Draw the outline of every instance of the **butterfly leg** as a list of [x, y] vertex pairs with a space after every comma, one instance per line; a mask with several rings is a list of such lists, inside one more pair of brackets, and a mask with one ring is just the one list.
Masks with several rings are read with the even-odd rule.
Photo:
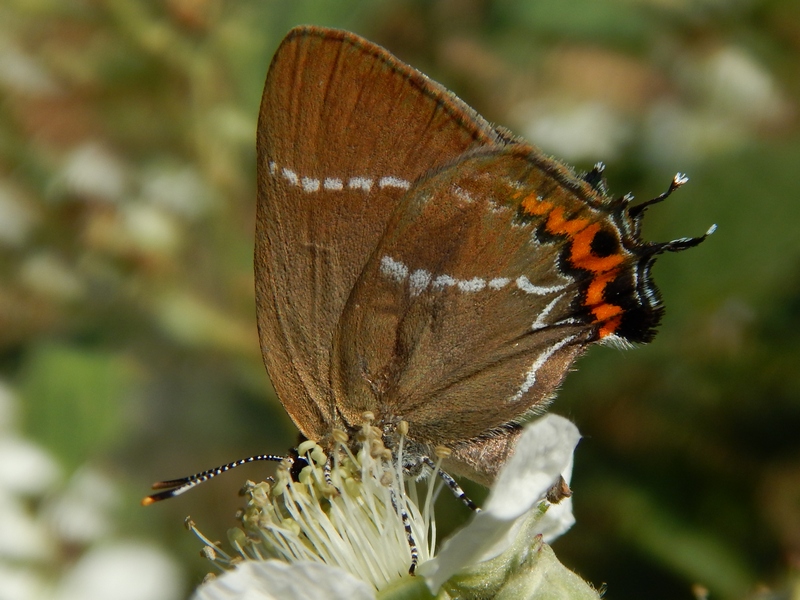
[[390, 494], [392, 505], [394, 509], [400, 517], [406, 534], [411, 556], [411, 564], [408, 571], [410, 575], [414, 575], [417, 566], [419, 561], [419, 552], [411, 526], [410, 518], [404, 506], [400, 506], [397, 500], [397, 496], [394, 487], [390, 487]]
[[433, 460], [428, 457], [425, 457], [421, 460], [436, 473], [441, 478], [451, 491], [456, 498], [460, 500], [470, 509], [476, 512], [480, 512], [480, 509], [467, 495], [453, 477], [439, 467]]
[[323, 470], [323, 477], [325, 482], [329, 487], [330, 490], [335, 490], [335, 494], [341, 494], [341, 490], [336, 486], [332, 480], [332, 475], [331, 475], [334, 465], [334, 460], [335, 462], [333, 451], [327, 455], [326, 461]]

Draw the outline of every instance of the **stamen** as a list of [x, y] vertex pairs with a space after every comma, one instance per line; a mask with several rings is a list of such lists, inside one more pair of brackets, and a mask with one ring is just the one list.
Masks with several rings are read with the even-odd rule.
[[[223, 553], [217, 546], [190, 526], [207, 549], [205, 553], [218, 567], [227, 568], [242, 560], [262, 560], [274, 558], [288, 562], [305, 561], [320, 562], [341, 568], [380, 589], [409, 573], [414, 574], [418, 566], [432, 557], [436, 543], [435, 499], [444, 483], [469, 506], [474, 507], [454, 479], [441, 470], [443, 460], [450, 454], [449, 448], [436, 448], [435, 459], [406, 456], [408, 425], [400, 421], [396, 428], [396, 446], [394, 454], [383, 444], [383, 431], [375, 426], [374, 415], [365, 414], [362, 426], [354, 435], [357, 444], [349, 441], [346, 432], [333, 432], [333, 446], [327, 454], [318, 444], [308, 441], [299, 445], [294, 459], [284, 459], [279, 466], [272, 483], [247, 483], [243, 491], [249, 501], [240, 515], [242, 527], [229, 531], [229, 542], [235, 551], [232, 555]], [[434, 475], [425, 480], [424, 502], [419, 503], [418, 483], [406, 476], [409, 465], [432, 469]]]
[[207, 538], [197, 529], [193, 520], [189, 517], [187, 517], [184, 522], [185, 526], [204, 544], [204, 547], [213, 549], [214, 553], [214, 557], [210, 560], [221, 569], [223, 569], [232, 564], [233, 558], [219, 547], [219, 543], [213, 543]]

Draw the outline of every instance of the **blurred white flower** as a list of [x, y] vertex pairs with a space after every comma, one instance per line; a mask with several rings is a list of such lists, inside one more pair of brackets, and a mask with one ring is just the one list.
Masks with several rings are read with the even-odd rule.
[[19, 402], [10, 386], [0, 379], [0, 600], [177, 600], [182, 597], [182, 579], [176, 563], [164, 552], [146, 543], [113, 539], [113, 513], [118, 501], [118, 493], [112, 481], [90, 468], [80, 469], [63, 488], [61, 469], [53, 457], [42, 448], [14, 432]]
[[27, 258], [20, 266], [19, 275], [21, 282], [32, 290], [43, 295], [66, 301], [72, 301], [80, 299], [84, 293], [84, 286], [82, 281], [71, 267], [58, 257], [50, 252], [42, 251]]
[[25, 561], [42, 562], [52, 558], [56, 549], [56, 542], [50, 537], [45, 524], [39, 520], [29, 510], [25, 502], [3, 491], [0, 495], [0, 565], [5, 559], [11, 563]]
[[28, 496], [42, 495], [53, 488], [54, 484], [61, 478], [61, 471], [57, 464], [43, 449], [31, 442], [13, 434], [7, 434], [0, 439], [0, 493], [4, 492]]
[[157, 167], [145, 170], [142, 179], [142, 194], [143, 198], [154, 205], [168, 210], [179, 216], [193, 220], [205, 214], [211, 206], [211, 193], [196, 171], [190, 167], [170, 168], [162, 166]]
[[142, 252], [170, 254], [178, 249], [181, 239], [181, 233], [173, 217], [158, 207], [138, 202], [125, 204], [122, 212], [125, 234], [132, 247]]
[[690, 110], [674, 102], [664, 102], [653, 105], [645, 120], [643, 141], [645, 154], [652, 163], [670, 165], [678, 161], [699, 161], [743, 145], [748, 139], [744, 128], [741, 124], [720, 115], [699, 110]]
[[688, 64], [691, 71], [690, 78], [695, 85], [706, 97], [712, 110], [729, 116], [735, 119], [743, 119], [751, 125], [765, 122], [773, 124], [787, 118], [789, 109], [788, 101], [767, 69], [741, 48], [726, 46], [718, 49], [699, 62]]
[[180, 579], [177, 566], [164, 552], [150, 545], [134, 542], [118, 542], [108, 545], [100, 545], [87, 552], [67, 574], [58, 585], [53, 596], [54, 600], [175, 600], [180, 596]]
[[59, 184], [69, 192], [81, 196], [86, 196], [94, 200], [104, 201], [115, 203], [121, 201], [126, 188], [127, 182], [126, 170], [120, 159], [100, 143], [94, 142], [87, 142], [77, 147], [69, 154], [58, 178]]
[[[274, 483], [251, 484], [246, 488], [250, 499], [242, 518], [245, 530], [233, 529], [228, 536], [237, 554], [229, 555], [191, 527], [206, 544], [205, 554], [220, 566], [233, 569], [199, 587], [193, 600], [220, 600], [281, 598], [289, 600], [322, 597], [313, 593], [316, 587], [342, 581], [344, 595], [323, 596], [334, 598], [359, 597], [372, 598], [375, 593], [405, 589], [408, 593], [440, 593], [441, 599], [480, 593], [489, 598], [501, 593], [532, 599], [598, 599], [595, 590], [559, 564], [542, 539], [546, 534], [550, 540], [567, 530], [573, 522], [569, 498], [553, 505], [545, 499], [552, 487], [570, 478], [573, 452], [580, 437], [573, 423], [551, 414], [530, 425], [521, 437], [514, 454], [499, 475], [484, 508], [436, 554], [436, 524], [432, 509], [434, 480], [423, 496], [418, 495], [415, 484], [404, 480], [400, 459], [396, 461], [381, 443], [381, 432], [366, 422], [360, 434], [361, 448], [355, 457], [344, 443], [339, 446], [345, 457], [337, 461], [326, 482], [325, 468], [327, 457], [318, 445], [307, 441], [298, 449], [308, 462], [294, 482], [289, 473], [290, 464], [283, 464]], [[418, 578], [407, 574], [412, 563], [411, 540], [419, 559]], [[347, 596], [362, 587], [354, 587], [357, 581], [367, 585], [368, 596]], [[324, 563], [326, 569], [311, 568]], [[427, 585], [431, 592], [419, 590]]]
[[688, 53], [676, 62], [675, 79], [682, 88], [683, 99], [674, 98], [664, 99], [652, 105], [644, 122], [643, 136], [644, 152], [652, 162], [663, 164], [704, 160], [719, 154], [733, 151], [752, 141], [755, 132], [765, 127], [776, 128], [789, 121], [792, 115], [792, 108], [785, 94], [767, 68], [744, 50], [733, 46], [723, 46], [698, 56]]
[[601, 155], [606, 161], [611, 161], [620, 154], [626, 144], [630, 142], [633, 132], [632, 128], [620, 113], [607, 104], [596, 102], [570, 103], [559, 98], [558, 102], [546, 101], [522, 103], [512, 111], [512, 119], [520, 124], [522, 133], [525, 138], [532, 140], [546, 152], [551, 153], [571, 162], [594, 161]]
[[75, 544], [86, 544], [102, 539], [113, 532], [113, 513], [119, 502], [119, 495], [117, 489], [109, 479], [101, 473], [89, 467], [85, 467], [80, 469], [71, 477], [65, 490], [47, 504], [44, 514], [52, 529], [62, 540]]
[[20, 247], [26, 242], [38, 219], [36, 214], [32, 208], [23, 202], [23, 200], [10, 185], [0, 182], [0, 243], [10, 247]]
[[253, 343], [253, 329], [250, 325], [236, 320], [229, 315], [201, 298], [187, 292], [175, 290], [169, 290], [154, 300], [155, 313], [159, 324], [169, 337], [190, 347], [205, 347], [221, 348], [235, 352], [249, 353]]
[[0, 599], [5, 600], [38, 600], [52, 597], [52, 591], [47, 583], [34, 569], [17, 565], [10, 565], [0, 562]]
[[38, 61], [22, 51], [12, 40], [5, 36], [0, 36], [0, 85], [10, 91], [35, 96], [45, 96], [52, 95], [58, 92], [58, 87], [53, 78], [49, 75]]

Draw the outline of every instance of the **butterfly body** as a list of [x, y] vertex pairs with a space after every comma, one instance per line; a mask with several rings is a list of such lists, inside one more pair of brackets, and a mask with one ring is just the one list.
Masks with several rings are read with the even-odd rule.
[[390, 448], [397, 447], [399, 423], [407, 423], [407, 465], [411, 471], [439, 445], [452, 450], [447, 469], [488, 485], [511, 451], [525, 416], [543, 410], [573, 362], [591, 343], [603, 340], [648, 342], [664, 311], [648, 270], [657, 254], [697, 245], [703, 237], [658, 244], [641, 241], [638, 228], [644, 209], [607, 195], [599, 166], [581, 178], [531, 145], [492, 126], [454, 95], [377, 46], [351, 33], [314, 27], [292, 29], [274, 56], [265, 87], [258, 126], [258, 204], [255, 260], [258, 322], [263, 356], [278, 395], [303, 435], [326, 445], [336, 429], [352, 434], [362, 426], [364, 412], [372, 413]]

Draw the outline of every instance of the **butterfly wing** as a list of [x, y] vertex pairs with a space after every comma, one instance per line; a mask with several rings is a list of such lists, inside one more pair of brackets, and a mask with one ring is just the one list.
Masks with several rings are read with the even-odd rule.
[[353, 291], [336, 334], [334, 388], [338, 397], [350, 397], [346, 418], [357, 420], [362, 410], [372, 410], [385, 420], [402, 418], [409, 422], [409, 438], [428, 444], [457, 444], [496, 431], [514, 432], [508, 425], [530, 411], [544, 406], [577, 356], [593, 341], [615, 333], [626, 307], [612, 303], [610, 294], [644, 258], [637, 240], [627, 240], [614, 219], [625, 217], [621, 209], [563, 167], [532, 148], [521, 144], [470, 153], [415, 184], [396, 211]]
[[397, 204], [415, 180], [430, 169], [447, 162], [470, 148], [503, 145], [508, 141], [455, 96], [375, 45], [347, 32], [302, 26], [289, 32], [275, 55], [268, 74], [260, 111], [257, 142], [258, 196], [255, 261], [258, 325], [263, 356], [278, 396], [301, 431], [310, 438], [320, 439], [339, 419], [331, 389], [331, 355], [334, 333], [349, 295]]

